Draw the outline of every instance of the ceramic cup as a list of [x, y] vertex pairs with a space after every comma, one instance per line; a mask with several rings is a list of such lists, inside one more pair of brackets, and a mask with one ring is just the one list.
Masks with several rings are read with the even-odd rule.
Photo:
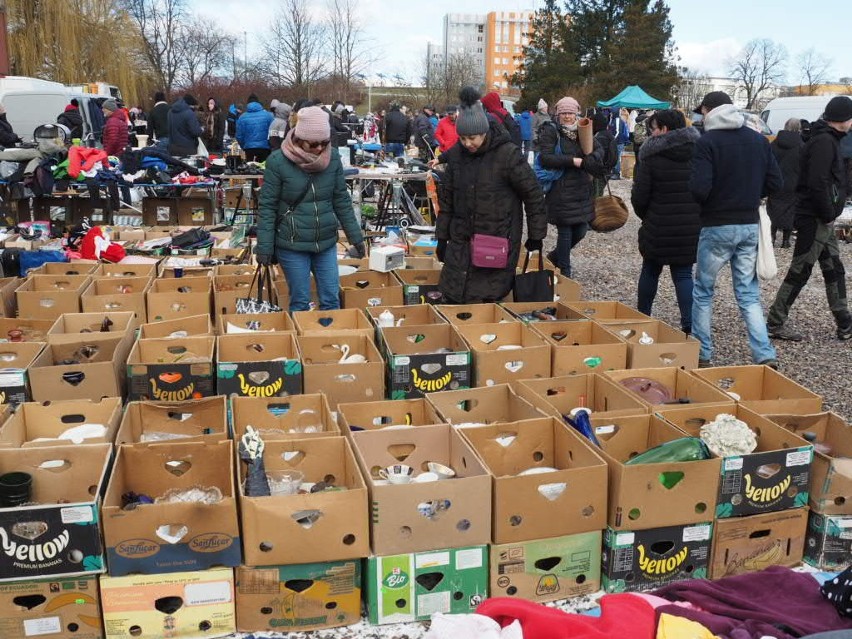
[[438, 481], [440, 478], [436, 473], [432, 472], [422, 472], [412, 480], [416, 483], [428, 483]]
[[438, 462], [428, 462], [427, 466], [430, 472], [435, 474], [439, 479], [443, 480], [455, 477], [456, 473], [452, 468]]
[[279, 495], [292, 495], [298, 493], [304, 479], [304, 475], [301, 471], [293, 470], [285, 470], [283, 471], [267, 471], [266, 474], [270, 489], [270, 494], [274, 496]]
[[379, 470], [379, 476], [393, 484], [407, 484], [411, 482], [413, 478], [413, 473], [414, 469], [410, 466], [403, 464], [396, 464]]

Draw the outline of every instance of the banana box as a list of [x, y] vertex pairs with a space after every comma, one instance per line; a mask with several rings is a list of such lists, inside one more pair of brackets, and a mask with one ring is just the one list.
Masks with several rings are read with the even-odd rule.
[[810, 512], [808, 527], [805, 543], [804, 562], [820, 570], [841, 572], [852, 563], [852, 516], [844, 515], [828, 515]]
[[0, 636], [4, 639], [25, 639], [38, 636], [50, 636], [73, 637], [77, 639], [103, 639], [104, 635], [102, 628], [97, 576], [91, 575], [82, 577], [0, 583]]
[[452, 325], [440, 325], [404, 326], [381, 329], [383, 342], [387, 350], [387, 391], [389, 399], [407, 399], [424, 397], [426, 393], [448, 390], [466, 389], [472, 385], [472, 354]]
[[808, 507], [790, 510], [717, 520], [713, 540], [713, 549], [710, 570], [710, 579], [718, 579], [728, 576], [759, 571], [774, 565], [793, 567], [802, 561], [808, 517]]

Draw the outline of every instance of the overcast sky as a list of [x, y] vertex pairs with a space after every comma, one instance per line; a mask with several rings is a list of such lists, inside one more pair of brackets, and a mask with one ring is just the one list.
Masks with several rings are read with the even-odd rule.
[[[794, 0], [715, 0], [711, 3], [692, 0], [669, 0], [675, 39], [682, 64], [713, 75], [724, 75], [726, 66], [725, 61], [752, 38], [768, 38], [784, 43], [792, 57], [811, 47], [834, 61], [830, 77], [852, 76], [852, 50], [848, 9], [838, 12], [824, 4], [804, 5]], [[536, 0], [430, 0], [426, 2], [412, 2], [408, 0], [357, 0], [366, 36], [378, 59], [373, 72], [388, 75], [399, 74], [415, 79], [419, 77], [427, 42], [440, 43], [442, 38], [442, 20], [445, 13], [484, 13], [490, 10], [502, 11], [531, 10], [536, 7]], [[194, 10], [216, 20], [223, 28], [241, 39], [246, 35], [249, 58], [257, 55], [256, 42], [281, 3], [274, 0], [188, 0]], [[306, 0], [319, 17], [325, 13], [325, 0]], [[788, 69], [788, 81], [793, 84], [799, 80], [795, 65], [792, 61]]]

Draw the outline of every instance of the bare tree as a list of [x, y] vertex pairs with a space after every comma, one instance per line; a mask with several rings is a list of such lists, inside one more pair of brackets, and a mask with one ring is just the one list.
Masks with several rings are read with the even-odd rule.
[[185, 36], [182, 42], [182, 57], [184, 62], [178, 74], [179, 83], [183, 86], [189, 86], [209, 80], [216, 72], [228, 67], [231, 62], [233, 38], [206, 20], [196, 19], [186, 24]]
[[281, 7], [274, 17], [266, 35], [262, 40], [263, 61], [259, 66], [270, 82], [276, 86], [309, 87], [323, 76], [326, 70], [323, 47], [324, 43], [324, 29], [322, 24], [318, 22], [311, 16], [306, 0], [283, 0]]
[[421, 78], [423, 89], [420, 95], [425, 103], [433, 104], [442, 109], [444, 105], [457, 103], [459, 90], [465, 86], [480, 87], [482, 80], [482, 73], [476, 57], [472, 53], [464, 52], [450, 55], [442, 64], [436, 64], [427, 58], [422, 68], [427, 71]]
[[369, 50], [367, 49], [363, 26], [359, 18], [357, 0], [327, 0], [327, 7], [329, 15], [327, 22], [327, 29], [331, 58], [331, 71], [333, 76], [341, 82], [341, 95], [348, 95], [354, 78], [364, 75], [372, 61]]
[[831, 59], [818, 53], [815, 48], [810, 48], [798, 55], [796, 59], [800, 75], [800, 90], [806, 95], [815, 95], [819, 85], [826, 83], [828, 78], [828, 73], [832, 63]]
[[753, 109], [760, 101], [761, 95], [773, 85], [781, 83], [785, 76], [785, 67], [787, 59], [787, 53], [785, 47], [768, 39], [756, 39], [747, 43], [737, 57], [729, 61], [729, 74], [742, 85], [746, 96], [746, 109]]
[[186, 19], [187, 13], [186, 0], [123, 0], [124, 7], [137, 25], [142, 35], [145, 55], [160, 84], [168, 94], [174, 88], [183, 63], [183, 40], [186, 34]]
[[685, 109], [691, 109], [695, 107], [711, 89], [712, 87], [706, 75], [685, 67], [681, 67], [679, 75], [679, 81], [672, 91], [676, 106]]

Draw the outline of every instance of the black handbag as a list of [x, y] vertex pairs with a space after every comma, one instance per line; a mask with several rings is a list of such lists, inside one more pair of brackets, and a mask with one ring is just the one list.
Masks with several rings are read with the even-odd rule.
[[539, 252], [539, 269], [527, 273], [531, 253], [527, 252], [521, 274], [516, 274], [513, 288], [514, 302], [552, 302], [554, 298], [554, 271], [543, 269], [543, 255]]
[[[277, 296], [275, 296], [272, 281], [271, 269], [269, 265], [258, 265], [251, 283], [249, 290], [248, 297], [244, 298], [238, 298], [236, 301], [236, 312], [239, 314], [251, 314], [281, 312], [282, 310], [277, 304]], [[251, 292], [254, 288], [255, 282], [257, 282], [257, 297], [252, 299]], [[266, 299], [264, 299], [264, 285], [266, 288]]]

